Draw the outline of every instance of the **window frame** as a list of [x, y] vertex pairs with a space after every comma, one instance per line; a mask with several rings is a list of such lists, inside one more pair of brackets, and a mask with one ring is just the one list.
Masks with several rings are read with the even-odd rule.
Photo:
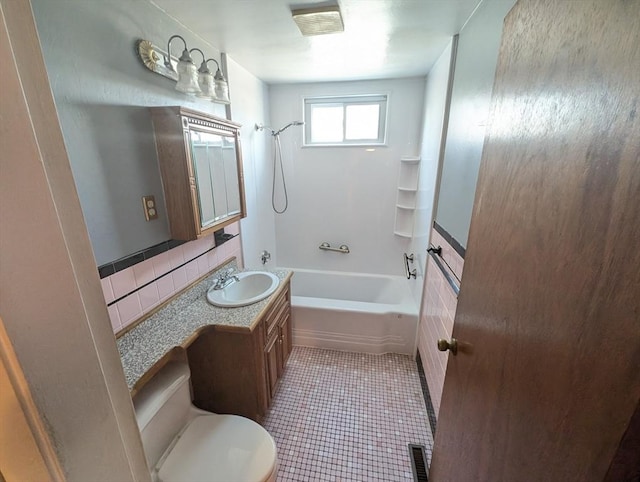
[[[387, 138], [387, 125], [389, 93], [378, 93], [376, 94], [336, 95], [328, 96], [307, 96], [303, 97], [303, 114], [304, 118], [303, 141], [303, 147], [331, 147], [386, 146]], [[311, 142], [311, 131], [312, 127], [311, 116], [313, 105], [325, 105], [342, 106], [343, 110], [343, 121], [342, 123], [343, 141], [339, 142]], [[347, 107], [351, 105], [370, 105], [375, 104], [379, 105], [378, 135], [377, 139], [367, 140], [360, 139], [350, 140], [345, 139], [346, 135], [346, 130], [347, 116], [346, 118]]]

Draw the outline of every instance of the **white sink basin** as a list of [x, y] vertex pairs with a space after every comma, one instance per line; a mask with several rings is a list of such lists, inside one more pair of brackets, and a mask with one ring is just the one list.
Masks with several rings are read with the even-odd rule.
[[249, 305], [259, 301], [267, 297], [277, 289], [280, 280], [277, 276], [269, 272], [257, 271], [235, 273], [239, 280], [235, 281], [224, 288], [216, 290], [212, 287], [207, 291], [207, 299], [212, 305], [222, 307], [237, 307]]

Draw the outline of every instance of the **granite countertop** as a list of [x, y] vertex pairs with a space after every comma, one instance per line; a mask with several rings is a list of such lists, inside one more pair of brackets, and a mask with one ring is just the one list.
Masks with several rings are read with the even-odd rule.
[[245, 330], [249, 332], [254, 328], [260, 315], [273, 298], [281, 292], [282, 282], [291, 276], [291, 270], [269, 270], [281, 279], [281, 284], [273, 294], [261, 301], [247, 306], [234, 308], [221, 308], [209, 304], [206, 299], [206, 293], [220, 270], [236, 266], [234, 262], [220, 267], [194, 286], [179, 295], [165, 306], [118, 339], [117, 343], [128, 387], [131, 391], [145, 373], [175, 347], [181, 346], [199, 330], [207, 326], [221, 326], [240, 331]]

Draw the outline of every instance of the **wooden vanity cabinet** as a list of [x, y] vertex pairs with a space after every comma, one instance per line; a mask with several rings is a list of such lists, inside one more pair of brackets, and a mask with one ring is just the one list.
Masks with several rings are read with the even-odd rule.
[[267, 369], [269, 393], [269, 402], [275, 394], [278, 382], [283, 373], [285, 365], [291, 351], [290, 294], [288, 288], [277, 297], [269, 311], [264, 318], [265, 329], [267, 334], [267, 339], [265, 345], [265, 362]]
[[154, 107], [150, 108], [171, 236], [175, 240], [194, 240], [212, 233], [246, 216], [246, 211], [239, 125], [230, 121], [182, 107]]
[[292, 348], [291, 340], [290, 305], [290, 288], [288, 280], [283, 288], [272, 302], [252, 331], [232, 327], [214, 326], [201, 334], [186, 350], [191, 372], [194, 404], [200, 408], [217, 413], [241, 415], [260, 422], [266, 414], [276, 390]]

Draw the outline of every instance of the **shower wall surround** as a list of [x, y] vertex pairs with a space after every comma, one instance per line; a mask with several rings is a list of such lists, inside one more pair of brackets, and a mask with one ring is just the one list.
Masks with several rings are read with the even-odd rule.
[[[376, 93], [389, 95], [387, 117], [387, 146], [302, 147], [303, 129], [289, 129], [281, 135], [284, 167], [289, 198], [289, 209], [283, 214], [275, 216], [278, 265], [290, 267], [394, 275], [404, 275], [403, 254], [409, 247], [410, 239], [394, 235], [395, 210], [400, 157], [419, 155], [425, 81], [424, 77], [386, 80], [275, 85], [270, 86], [271, 125], [278, 126], [285, 125], [293, 119], [303, 119], [303, 97]], [[319, 250], [318, 246], [324, 241], [334, 245], [348, 244], [351, 252], [347, 255]]]

